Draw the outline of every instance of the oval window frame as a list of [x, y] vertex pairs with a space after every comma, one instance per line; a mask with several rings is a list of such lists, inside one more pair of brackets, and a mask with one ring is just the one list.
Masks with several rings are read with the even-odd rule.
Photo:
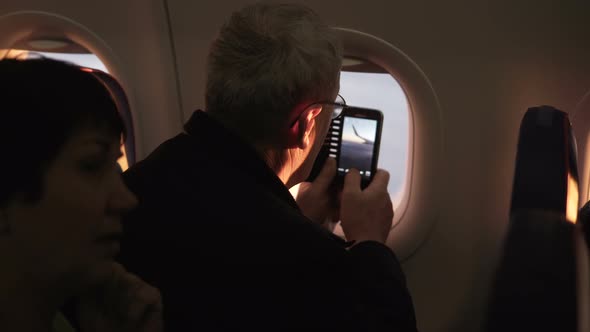
[[135, 104], [132, 91], [130, 91], [126, 76], [121, 64], [114, 52], [103, 39], [83, 25], [69, 18], [53, 13], [41, 11], [18, 11], [0, 16], [0, 31], [4, 31], [0, 38], [0, 49], [10, 48], [17, 42], [31, 38], [35, 39], [41, 36], [48, 39], [66, 39], [81, 46], [96, 55], [107, 68], [109, 72], [118, 82], [125, 92], [129, 106], [129, 114], [131, 118], [133, 149], [129, 149], [131, 154], [128, 159], [129, 167], [136, 161], [137, 156], [141, 156], [141, 143], [137, 115], [133, 110]]
[[[392, 230], [387, 240], [387, 245], [393, 249], [400, 261], [405, 261], [412, 257], [427, 239], [439, 214], [443, 181], [440, 180], [440, 174], [444, 174], [443, 153], [444, 145], [441, 122], [442, 116], [440, 104], [430, 81], [418, 65], [398, 48], [379, 38], [363, 32], [346, 28], [338, 27], [334, 29], [342, 41], [344, 48], [344, 56], [363, 59], [383, 68], [399, 83], [406, 95], [409, 109], [408, 165], [407, 170], [405, 192], [394, 217]], [[428, 165], [438, 165], [433, 167]]]

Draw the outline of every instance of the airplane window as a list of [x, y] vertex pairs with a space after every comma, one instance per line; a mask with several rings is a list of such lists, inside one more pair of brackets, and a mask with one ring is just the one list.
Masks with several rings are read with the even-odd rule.
[[[438, 175], [439, 168], [431, 166], [441, 164], [444, 142], [441, 125], [442, 115], [438, 99], [431, 83], [421, 68], [407, 55], [397, 47], [378, 37], [356, 30], [338, 27], [334, 28], [343, 42], [345, 56], [341, 71], [340, 93], [349, 105], [382, 110], [384, 120], [379, 154], [378, 167], [387, 170], [390, 174], [389, 191], [395, 212], [390, 233], [387, 242], [402, 262], [409, 259], [424, 243], [438, 217], [437, 211], [440, 207], [439, 190], [444, 184]], [[338, 224], [334, 230], [337, 235], [343, 235]]]
[[406, 95], [395, 78], [379, 66], [369, 62], [352, 58], [344, 58], [340, 81], [340, 93], [345, 99], [348, 105], [381, 110], [384, 118], [379, 156], [378, 167], [387, 170], [390, 174], [390, 180], [388, 190], [393, 201], [394, 209], [398, 207], [405, 191], [405, 187], [408, 161], [409, 129], [409, 110]]
[[[5, 58], [27, 59], [43, 57], [58, 60], [93, 69], [97, 69], [106, 73], [110, 73], [104, 63], [95, 55], [80, 45], [68, 40], [42, 40], [29, 40], [17, 42], [11, 49], [0, 49], [0, 59]], [[128, 130], [129, 139], [121, 145], [122, 156], [117, 161], [122, 171], [127, 170], [130, 163], [133, 163], [133, 159], [128, 156], [127, 151], [128, 148], [134, 149], [134, 147], [129, 145], [134, 143], [132, 131]], [[132, 114], [122, 114], [128, 128]]]

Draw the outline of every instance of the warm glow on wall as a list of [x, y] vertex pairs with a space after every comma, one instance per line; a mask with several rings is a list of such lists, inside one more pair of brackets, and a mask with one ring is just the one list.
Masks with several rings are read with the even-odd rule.
[[29, 51], [16, 49], [0, 49], [0, 59], [17, 59], [24, 60], [28, 58], [29, 56]]
[[121, 147], [121, 151], [122, 155], [121, 156], [117, 161], [123, 172], [124, 172], [129, 168], [128, 161], [126, 153], [125, 147], [123, 144]]
[[576, 223], [577, 219], [578, 211], [579, 197], [578, 184], [575, 178], [569, 172], [568, 175], [567, 194], [566, 219], [572, 223]]

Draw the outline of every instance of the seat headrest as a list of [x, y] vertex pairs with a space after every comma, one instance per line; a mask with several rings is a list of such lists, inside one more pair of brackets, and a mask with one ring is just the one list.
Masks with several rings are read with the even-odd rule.
[[[575, 141], [567, 113], [560, 111], [550, 106], [530, 107], [524, 117], [521, 124], [518, 143], [510, 213], [512, 214], [522, 210], [536, 209], [554, 211], [564, 215], [571, 221], [575, 221], [577, 214], [578, 177], [577, 168], [577, 154]], [[575, 201], [575, 206], [569, 208], [573, 210], [568, 213], [568, 194], [571, 201]]]

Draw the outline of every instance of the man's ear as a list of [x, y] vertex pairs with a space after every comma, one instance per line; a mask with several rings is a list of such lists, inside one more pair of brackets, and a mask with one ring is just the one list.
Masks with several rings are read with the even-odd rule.
[[321, 105], [316, 106], [318, 107], [309, 108], [304, 111], [299, 117], [289, 131], [288, 144], [290, 148], [296, 147], [301, 149], [305, 149], [309, 144], [309, 138], [311, 133], [315, 126], [316, 118], [320, 113], [322, 109]]

